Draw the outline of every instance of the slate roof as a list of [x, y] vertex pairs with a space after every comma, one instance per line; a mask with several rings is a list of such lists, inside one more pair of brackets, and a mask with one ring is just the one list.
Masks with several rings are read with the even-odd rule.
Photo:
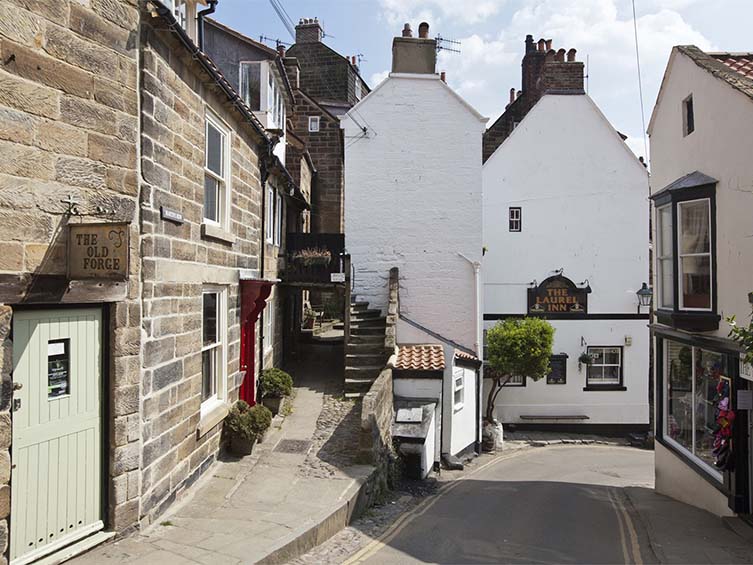
[[397, 359], [395, 367], [397, 370], [420, 371], [443, 371], [445, 367], [445, 361], [443, 347], [440, 345], [411, 345], [409, 346], [399, 346]]
[[666, 193], [684, 189], [708, 185], [715, 184], [719, 181], [698, 171], [695, 171], [676, 180], [650, 196], [653, 200], [658, 196]]
[[716, 77], [726, 82], [739, 91], [753, 99], [753, 68], [750, 63], [753, 59], [753, 53], [706, 53], [694, 45], [676, 46], [675, 48], [687, 56], [702, 68], [706, 70]]

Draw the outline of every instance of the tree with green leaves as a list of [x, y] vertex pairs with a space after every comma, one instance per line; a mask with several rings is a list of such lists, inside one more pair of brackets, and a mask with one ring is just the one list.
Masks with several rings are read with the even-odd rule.
[[533, 317], [520, 319], [508, 319], [498, 323], [488, 331], [486, 349], [488, 357], [488, 368], [485, 375], [494, 381], [489, 390], [486, 409], [486, 421], [494, 422], [494, 410], [496, 399], [503, 388], [516, 376], [538, 380], [547, 375], [550, 370], [549, 362], [552, 354], [554, 328], [544, 319]]

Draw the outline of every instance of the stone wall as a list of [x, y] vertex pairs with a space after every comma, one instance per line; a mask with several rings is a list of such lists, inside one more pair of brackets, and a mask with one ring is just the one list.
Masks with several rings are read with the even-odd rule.
[[[109, 379], [110, 413], [108, 451], [110, 504], [107, 518], [108, 526], [124, 532], [138, 517], [138, 465], [139, 461], [138, 404], [141, 313], [139, 299], [138, 224], [136, 220], [138, 190], [137, 157], [138, 115], [137, 71], [139, 14], [136, 0], [45, 1], [25, 0], [0, 0], [0, 166], [0, 302], [14, 307], [23, 303], [45, 304], [54, 307], [67, 303], [103, 304], [109, 315]], [[66, 274], [67, 223], [130, 221], [130, 271], [127, 283], [67, 281]], [[2, 396], [0, 403], [0, 555], [7, 551], [9, 471], [8, 450], [12, 436], [9, 407], [11, 398], [11, 307], [0, 305], [0, 327]], [[60, 201], [70, 198], [77, 203], [74, 207]]]
[[387, 366], [381, 373], [362, 400], [361, 431], [359, 443], [359, 459], [364, 463], [373, 464], [376, 468], [375, 479], [371, 495], [371, 501], [377, 501], [382, 494], [394, 486], [394, 479], [399, 476], [399, 461], [392, 440], [391, 428], [394, 417], [393, 402], [393, 384], [392, 365], [394, 361], [394, 355]]
[[389, 272], [388, 293], [389, 293], [386, 318], [385, 341], [385, 349], [387, 353], [391, 354], [395, 349], [397, 345], [397, 325], [400, 313], [399, 296], [399, 271], [398, 267], [392, 267]]
[[[238, 285], [240, 268], [259, 273], [262, 193], [259, 162], [259, 141], [239, 114], [233, 110], [170, 32], [145, 25], [142, 29], [143, 128], [141, 137], [143, 182], [141, 205], [142, 221], [143, 288], [142, 297], [144, 307], [141, 418], [142, 457], [140, 518], [143, 525], [151, 522], [210, 466], [219, 451], [222, 410], [201, 414], [202, 291], [208, 284], [227, 289], [227, 390], [219, 395], [225, 407], [236, 400], [243, 375], [239, 370], [240, 312]], [[205, 136], [205, 114], [210, 110], [231, 130], [231, 206], [229, 224], [220, 229], [203, 223]], [[181, 224], [160, 218], [161, 206], [180, 212], [185, 220]]]

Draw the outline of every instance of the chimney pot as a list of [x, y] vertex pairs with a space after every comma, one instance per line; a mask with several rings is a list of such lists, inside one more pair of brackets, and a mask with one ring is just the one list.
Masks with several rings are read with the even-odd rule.
[[565, 60], [565, 54], [566, 52], [564, 48], [562, 48], [557, 51], [556, 56], [556, 61], [559, 62], [564, 62]]
[[551, 39], [547, 39], [546, 42], [546, 50], [548, 51], [552, 49], [552, 44], [553, 40]]
[[426, 22], [422, 22], [419, 26], [419, 38], [426, 39], [428, 38], [429, 32], [429, 24]]
[[522, 95], [522, 91], [520, 90], [518, 90], [516, 94], [516, 98], [518, 98]]
[[441, 81], [446, 83], [446, 72], [444, 71], [443, 70], [440, 74], [440, 79], [443, 80]]
[[283, 58], [285, 57], [286, 49], [284, 45], [280, 44], [277, 45], [277, 50], [280, 57]]
[[547, 63], [554, 62], [556, 59], [556, 51], [552, 49], [546, 52], [546, 61]]
[[567, 61], [570, 62], [575, 62], [576, 54], [576, 50], [575, 48], [571, 48], [567, 53]]
[[402, 32], [402, 37], [412, 37], [412, 32], [411, 27], [409, 23], [405, 23]]
[[540, 52], [545, 52], [546, 50], [546, 42], [543, 38], [539, 40], [537, 45], [539, 53]]
[[515, 88], [511, 88], [509, 92], [509, 101], [510, 103], [514, 102], [514, 101], [516, 97], [516, 93]]

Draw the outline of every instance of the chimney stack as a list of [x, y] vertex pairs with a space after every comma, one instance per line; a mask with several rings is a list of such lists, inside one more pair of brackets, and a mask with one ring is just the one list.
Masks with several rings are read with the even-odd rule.
[[280, 44], [277, 45], [277, 49], [278, 55], [282, 58], [286, 57], [285, 56], [286, 49], [284, 45], [280, 43]]
[[535, 44], [533, 40], [533, 36], [529, 33], [526, 37], [525, 44], [525, 53], [527, 54], [536, 50]]
[[406, 23], [402, 31], [402, 37], [394, 37], [392, 49], [393, 55], [391, 72], [396, 73], [421, 74], [436, 74], [436, 61], [437, 57], [436, 40], [429, 38], [429, 24], [423, 21], [419, 27], [419, 38], [413, 38], [410, 24]]
[[323, 37], [323, 31], [318, 19], [319, 18], [301, 18], [295, 29], [296, 33], [296, 44], [305, 43], [312, 43], [321, 42]]
[[567, 51], [563, 48], [558, 50], [552, 48], [552, 40], [543, 38], [534, 43], [532, 35], [527, 35], [525, 43], [526, 51], [522, 63], [522, 89], [525, 94], [529, 92], [535, 97], [539, 97], [547, 91], [583, 92], [583, 63], [575, 60], [577, 51], [573, 48]]
[[567, 53], [567, 62], [575, 62], [576, 53], [576, 49], [575, 48], [571, 48]]

